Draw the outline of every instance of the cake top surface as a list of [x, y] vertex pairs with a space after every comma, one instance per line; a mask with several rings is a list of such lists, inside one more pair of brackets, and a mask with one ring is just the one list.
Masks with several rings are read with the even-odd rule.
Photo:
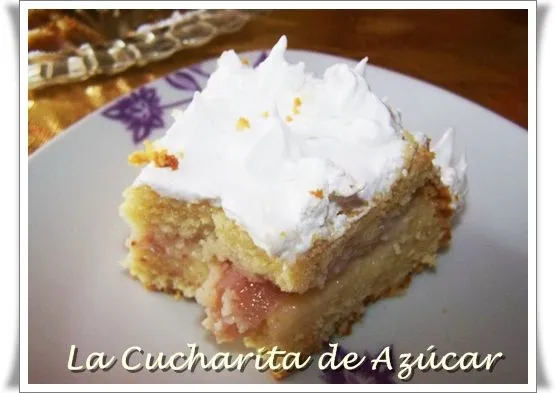
[[330, 66], [320, 78], [305, 71], [303, 63], [289, 64], [284, 57], [288, 40], [282, 36], [263, 63], [255, 68], [243, 63], [234, 51], [226, 51], [219, 58], [216, 71], [211, 75], [204, 90], [196, 93], [189, 107], [179, 115], [165, 136], [155, 142], [156, 148], [164, 148], [180, 157], [178, 168], [145, 166], [134, 185], [148, 184], [161, 195], [192, 202], [204, 200], [221, 207], [227, 216], [246, 230], [255, 244], [272, 256], [290, 260], [310, 248], [315, 237], [330, 238], [339, 237], [357, 216], [343, 211], [338, 201], [350, 197], [367, 202], [367, 210], [373, 197], [390, 189], [404, 165], [404, 149], [407, 143], [401, 136], [399, 125], [387, 106], [371, 91], [363, 76], [366, 59], [353, 68], [343, 63]]

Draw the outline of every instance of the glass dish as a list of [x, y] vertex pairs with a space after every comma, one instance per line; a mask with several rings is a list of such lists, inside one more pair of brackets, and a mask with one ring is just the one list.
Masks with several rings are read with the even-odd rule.
[[179, 50], [205, 45], [218, 35], [232, 33], [241, 29], [251, 18], [264, 12], [259, 10], [29, 10], [28, 90], [32, 90], [52, 85], [84, 80], [98, 74], [116, 74], [134, 66], [141, 66], [170, 57]]

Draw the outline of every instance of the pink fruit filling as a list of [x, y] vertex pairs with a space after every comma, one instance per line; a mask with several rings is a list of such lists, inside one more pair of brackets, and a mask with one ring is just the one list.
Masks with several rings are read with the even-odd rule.
[[283, 294], [278, 287], [269, 281], [247, 276], [229, 263], [222, 263], [212, 267], [208, 278], [197, 293], [197, 301], [206, 307], [207, 316], [203, 323], [204, 326], [213, 332], [219, 342], [231, 341], [258, 329], [267, 316], [274, 308]]

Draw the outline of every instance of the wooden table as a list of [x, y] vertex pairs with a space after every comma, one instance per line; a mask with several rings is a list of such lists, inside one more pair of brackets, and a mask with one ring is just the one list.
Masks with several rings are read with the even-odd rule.
[[452, 91], [492, 110], [526, 128], [527, 124], [527, 10], [277, 10], [252, 21], [239, 32], [231, 35], [218, 37], [207, 46], [181, 52], [169, 59], [143, 68], [133, 68], [117, 76], [96, 78], [77, 84], [53, 87], [29, 95], [29, 153], [82, 117], [128, 91], [174, 70], [220, 54], [225, 49], [233, 48], [239, 51], [267, 48], [273, 45], [281, 34], [288, 35], [290, 48], [308, 49], [358, 59], [368, 56], [372, 64], [410, 75]]

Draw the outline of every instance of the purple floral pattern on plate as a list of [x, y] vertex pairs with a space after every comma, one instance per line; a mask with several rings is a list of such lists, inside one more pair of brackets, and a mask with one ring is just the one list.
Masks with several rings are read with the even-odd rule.
[[123, 98], [102, 112], [105, 117], [122, 122], [126, 125], [127, 130], [131, 131], [133, 140], [136, 144], [147, 138], [154, 129], [164, 127], [164, 122], [162, 117], [163, 109], [160, 104], [160, 99], [155, 88], [151, 87], [142, 87]]
[[[373, 370], [370, 361], [378, 357], [380, 353], [378, 353], [373, 356], [368, 351], [364, 351], [365, 360], [360, 366], [353, 370], [347, 370], [344, 368], [338, 368], [337, 370], [327, 369], [322, 370], [320, 377], [327, 383], [336, 384], [395, 384], [394, 376], [396, 367], [394, 360], [395, 358], [393, 345], [390, 345], [390, 352], [393, 370], [389, 370], [384, 364], [380, 363], [376, 370]], [[338, 363], [350, 352], [338, 344], [335, 362]]]
[[[193, 70], [191, 69], [189, 70], [187, 69], [174, 72], [165, 78], [168, 83], [173, 87], [180, 90], [190, 91], [194, 92], [202, 89], [201, 88], [194, 75], [192, 74]], [[204, 78], [208, 78], [208, 76], [203, 74], [202, 77]]]
[[[104, 117], [123, 123], [132, 134], [133, 143], [137, 144], [148, 138], [155, 129], [165, 128], [163, 114], [165, 110], [189, 104], [193, 98], [194, 91], [200, 91], [210, 76], [210, 72], [203, 69], [203, 63], [171, 73], [163, 79], [174, 89], [188, 93], [185, 98], [161, 105], [161, 98], [155, 87], [144, 86], [117, 101], [102, 112]], [[265, 60], [268, 55], [265, 51], [258, 53], [253, 65], [255, 67]]]

